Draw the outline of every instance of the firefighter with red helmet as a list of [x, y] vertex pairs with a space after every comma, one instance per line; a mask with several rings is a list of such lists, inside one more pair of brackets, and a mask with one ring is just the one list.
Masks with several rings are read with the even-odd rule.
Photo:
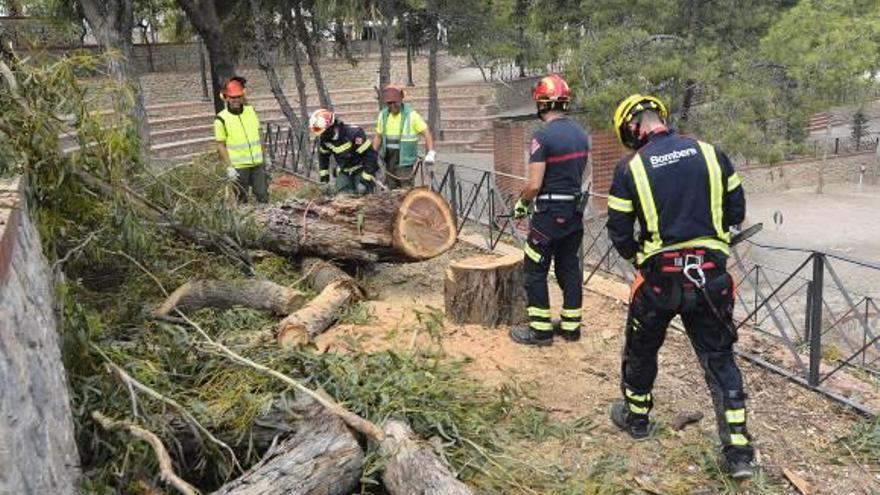
[[[675, 133], [667, 126], [668, 109], [660, 99], [650, 95], [634, 94], [621, 101], [613, 115], [613, 126], [621, 143], [632, 151], [616, 167], [608, 199], [608, 230], [611, 241], [621, 256], [632, 261], [637, 268], [626, 325], [621, 371], [621, 399], [612, 404], [610, 412], [612, 422], [637, 440], [650, 436], [653, 427], [649, 417], [654, 401], [652, 389], [658, 371], [657, 354], [665, 339], [667, 327], [674, 316], [680, 315], [704, 373], [713, 401], [718, 430], [723, 446], [723, 467], [735, 480], [753, 476], [753, 446], [746, 425], [745, 391], [741, 373], [734, 359], [733, 346], [738, 338], [733, 324], [734, 282], [726, 268], [729, 253], [730, 227], [744, 221], [745, 199], [741, 181], [728, 157], [711, 144]], [[640, 227], [637, 236], [633, 227], [637, 222]]]
[[367, 138], [365, 131], [359, 127], [347, 125], [343, 122], [331, 111], [324, 109], [317, 109], [310, 116], [309, 123], [310, 131], [318, 140], [319, 162], [319, 179], [321, 183], [328, 183], [330, 179], [330, 157], [333, 156], [336, 163], [336, 191], [342, 193], [365, 194], [374, 192], [375, 186], [375, 174], [378, 168], [377, 154], [373, 148], [371, 140]]
[[578, 341], [581, 335], [582, 303], [582, 272], [579, 254], [583, 234], [582, 211], [583, 204], [581, 188], [589, 154], [589, 139], [585, 130], [567, 115], [571, 104], [571, 89], [560, 75], [552, 74], [541, 79], [533, 93], [538, 117], [546, 124], [531, 137], [528, 171], [528, 183], [516, 204], [513, 216], [519, 219], [531, 215], [528, 235], [524, 250], [525, 287], [528, 299], [528, 323], [511, 328], [510, 335], [515, 342], [527, 345], [546, 346], [551, 344], [554, 332], [551, 316], [547, 279], [551, 261], [555, 263], [555, 273], [563, 293], [561, 320], [555, 331], [567, 341]]
[[220, 95], [225, 103], [225, 108], [215, 116], [214, 131], [217, 148], [222, 160], [227, 166], [227, 176], [235, 181], [237, 197], [240, 202], [248, 202], [248, 190], [252, 189], [258, 202], [265, 204], [268, 200], [268, 177], [265, 167], [261, 144], [260, 123], [256, 111], [245, 99], [245, 79], [237, 76], [229, 79]]

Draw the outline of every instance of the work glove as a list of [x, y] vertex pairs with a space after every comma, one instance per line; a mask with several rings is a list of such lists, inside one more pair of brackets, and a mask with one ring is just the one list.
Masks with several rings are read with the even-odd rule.
[[434, 150], [429, 150], [426, 154], [423, 161], [429, 164], [433, 164], [435, 161], [436, 155]]
[[361, 177], [362, 181], [368, 184], [373, 184], [375, 179], [373, 175], [368, 173], [364, 171], [365, 172], [361, 172]]
[[519, 199], [514, 207], [513, 214], [513, 218], [518, 219], [526, 218], [529, 214], [529, 203], [523, 199]]
[[238, 173], [237, 171], [234, 167], [231, 166], [227, 167], [226, 172], [227, 177], [231, 180], [236, 180], [238, 177]]
[[319, 171], [319, 182], [322, 183], [329, 183], [330, 177], [330, 171], [326, 169]]

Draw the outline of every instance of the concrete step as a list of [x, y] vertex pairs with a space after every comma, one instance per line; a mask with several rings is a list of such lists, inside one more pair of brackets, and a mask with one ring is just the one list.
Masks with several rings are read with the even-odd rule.
[[[149, 117], [167, 117], [198, 113], [213, 113], [213, 103], [195, 100], [189, 101], [151, 105], [147, 107]], [[376, 92], [371, 88], [360, 88], [351, 90], [331, 91], [330, 96], [337, 111], [345, 111], [351, 109], [345, 105], [360, 103], [367, 103], [377, 110]], [[469, 84], [437, 87], [440, 99], [457, 98], [464, 96], [469, 98], [481, 97], [487, 102], [493, 95], [491, 86], [484, 84], [477, 85]], [[271, 94], [250, 95], [248, 101], [257, 108], [275, 105], [275, 97]], [[420, 91], [418, 87], [413, 91], [405, 90], [406, 100], [413, 104], [422, 100], [427, 101], [427, 90]], [[307, 104], [311, 107], [317, 108], [319, 104], [317, 96], [309, 94]], [[294, 93], [286, 93], [285, 95], [292, 106], [298, 105], [298, 96]]]

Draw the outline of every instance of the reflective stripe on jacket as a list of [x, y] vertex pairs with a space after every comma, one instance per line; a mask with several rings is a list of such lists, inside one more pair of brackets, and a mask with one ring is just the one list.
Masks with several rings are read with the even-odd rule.
[[263, 163], [263, 155], [260, 138], [260, 124], [256, 113], [251, 105], [244, 105], [241, 114], [235, 115], [226, 108], [217, 114], [215, 122], [215, 137], [217, 141], [224, 142], [229, 155], [230, 162], [234, 168], [240, 169], [253, 167]]
[[418, 134], [413, 127], [413, 124], [411, 116], [414, 111], [410, 104], [403, 104], [401, 110], [400, 128], [394, 136], [389, 136], [387, 126], [389, 115], [389, 111], [387, 107], [382, 110], [380, 114], [382, 139], [380, 155], [384, 158], [386, 155], [386, 149], [394, 149], [399, 148], [400, 152], [398, 166], [403, 167], [408, 167], [413, 166], [418, 158]]

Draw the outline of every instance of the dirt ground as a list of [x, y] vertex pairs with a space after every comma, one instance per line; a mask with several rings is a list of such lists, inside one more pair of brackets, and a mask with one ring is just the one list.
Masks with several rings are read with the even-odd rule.
[[[626, 288], [609, 281], [592, 282], [584, 295], [585, 335], [578, 344], [556, 340], [551, 347], [538, 349], [517, 345], [508, 338], [507, 329], [445, 323], [433, 336], [424, 331], [415, 335], [417, 312], [427, 314], [443, 308], [443, 270], [450, 260], [477, 254], [479, 250], [460, 243], [452, 252], [428, 262], [400, 265], [380, 265], [368, 276], [371, 301], [367, 302], [376, 318], [367, 325], [340, 325], [318, 338], [317, 347], [344, 353], [354, 338], [363, 350], [406, 349], [415, 346], [441, 345], [449, 357], [470, 357], [468, 372], [489, 385], [517, 382], [559, 420], [587, 417], [598, 426], [588, 432], [519, 448], [518, 452], [530, 463], [571, 472], [589, 471], [598, 458], [623, 457], [633, 493], [693, 494], [732, 493], [799, 493], [782, 476], [785, 467], [813, 485], [822, 494], [880, 494], [880, 468], [876, 460], [867, 466], [848, 451], [839, 439], [850, 434], [862, 419], [848, 410], [777, 375], [740, 360], [749, 391], [749, 423], [763, 471], [754, 482], [739, 487], [725, 486], [713, 471], [717, 440], [711, 405], [701, 371], [684, 333], [672, 329], [660, 354], [660, 373], [655, 387], [656, 419], [667, 425], [678, 413], [700, 411], [706, 415], [701, 421], [678, 432], [666, 427], [648, 442], [634, 442], [617, 430], [607, 418], [608, 403], [618, 397], [619, 358], [626, 307], [618, 298], [626, 295]], [[561, 295], [554, 284], [550, 287], [556, 313]]]

